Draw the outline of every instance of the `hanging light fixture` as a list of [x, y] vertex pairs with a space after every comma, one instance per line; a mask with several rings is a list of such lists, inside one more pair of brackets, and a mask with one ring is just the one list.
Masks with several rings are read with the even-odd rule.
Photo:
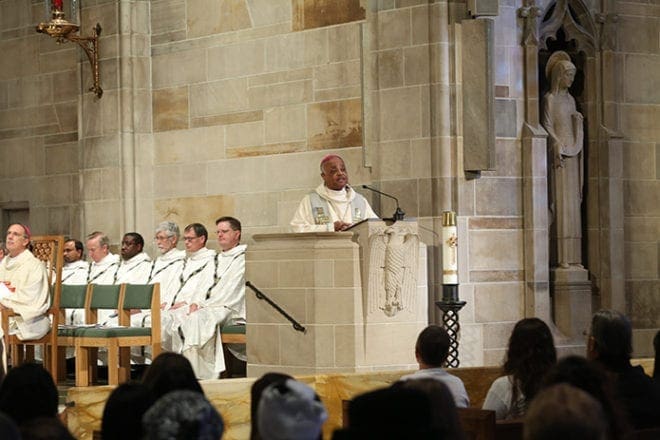
[[[46, 12], [51, 18], [49, 22], [45, 22], [39, 23], [36, 28], [37, 32], [46, 34], [56, 39], [57, 43], [60, 44], [69, 41], [77, 43], [85, 52], [90, 63], [93, 80], [93, 84], [88, 90], [92, 92], [99, 98], [101, 98], [103, 91], [100, 85], [100, 80], [98, 56], [98, 37], [101, 32], [101, 27], [98, 22], [92, 30], [94, 36], [84, 37], [78, 36], [79, 26], [74, 22], [70, 22], [66, 20], [63, 10], [63, 0], [45, 0]], [[77, 0], [71, 0], [71, 10], [72, 20], [75, 21], [77, 9]]]

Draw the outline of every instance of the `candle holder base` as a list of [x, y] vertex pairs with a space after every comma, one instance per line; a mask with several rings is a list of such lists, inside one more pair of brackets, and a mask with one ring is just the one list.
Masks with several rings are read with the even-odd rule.
[[[449, 335], [450, 339], [450, 345], [446, 366], [452, 368], [456, 368], [460, 365], [458, 348], [459, 344], [458, 339], [460, 331], [459, 312], [467, 303], [464, 301], [458, 301], [457, 296], [452, 298], [450, 297], [446, 300], [444, 297], [444, 287], [453, 287], [445, 285], [443, 288], [443, 300], [435, 302], [436, 306], [443, 312], [442, 322], [443, 320], [443, 326]], [[453, 285], [457, 293], [457, 286]]]

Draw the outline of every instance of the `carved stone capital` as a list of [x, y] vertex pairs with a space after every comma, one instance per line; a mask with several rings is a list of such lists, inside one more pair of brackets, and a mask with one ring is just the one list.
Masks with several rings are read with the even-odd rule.
[[600, 26], [600, 46], [602, 50], [614, 50], [616, 42], [616, 24], [619, 20], [619, 15], [612, 13], [600, 13], [595, 16], [596, 21]]
[[541, 9], [531, 2], [531, 4], [518, 9], [518, 17], [523, 19], [523, 36], [522, 45], [538, 45], [537, 26], [537, 20], [541, 15]]

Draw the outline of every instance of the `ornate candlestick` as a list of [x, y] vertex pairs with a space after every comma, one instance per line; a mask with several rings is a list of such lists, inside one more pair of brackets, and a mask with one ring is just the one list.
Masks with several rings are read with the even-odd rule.
[[443, 277], [443, 293], [442, 300], [435, 303], [443, 311], [443, 326], [447, 331], [451, 339], [448, 358], [446, 363], [448, 367], [454, 368], [459, 366], [460, 362], [458, 356], [458, 342], [460, 330], [459, 316], [458, 312], [467, 302], [458, 300], [458, 242], [456, 220], [456, 214], [452, 211], [443, 211], [442, 243]]

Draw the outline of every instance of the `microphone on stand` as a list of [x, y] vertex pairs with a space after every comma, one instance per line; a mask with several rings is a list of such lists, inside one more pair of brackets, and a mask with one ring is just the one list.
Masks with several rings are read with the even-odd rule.
[[367, 189], [374, 192], [385, 196], [390, 198], [394, 200], [396, 204], [396, 209], [391, 219], [383, 219], [388, 220], [398, 221], [403, 220], [405, 216], [405, 212], [400, 208], [399, 203], [397, 198], [393, 196], [366, 185], [362, 185], [362, 188]]

